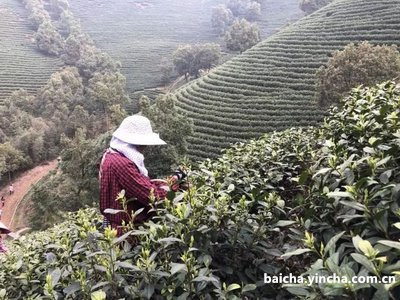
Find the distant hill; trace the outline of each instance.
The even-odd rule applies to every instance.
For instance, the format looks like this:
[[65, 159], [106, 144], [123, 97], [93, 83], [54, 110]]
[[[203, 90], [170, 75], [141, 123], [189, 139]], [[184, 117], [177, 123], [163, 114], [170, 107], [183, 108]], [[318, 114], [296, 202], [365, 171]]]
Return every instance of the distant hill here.
[[194, 119], [195, 127], [195, 134], [190, 140], [190, 155], [196, 159], [218, 156], [221, 149], [228, 147], [230, 143], [259, 136], [265, 132], [284, 129], [288, 127], [314, 125], [320, 120], [323, 114], [314, 102], [315, 90], [315, 72], [322, 64], [326, 63], [333, 50], [342, 49], [347, 43], [367, 40], [376, 44], [400, 44], [400, 0], [337, 0], [330, 5], [300, 20], [228, 62], [216, 68], [206, 76], [184, 86], [175, 93], [177, 104], [181, 112]]
[[14, 91], [20, 88], [24, 88], [30, 92], [34, 92], [46, 83], [52, 73], [58, 70], [63, 64], [61, 60], [44, 55], [38, 51], [33, 40], [33, 31], [30, 26], [28, 19], [27, 13], [21, 1], [13, 0], [1, 0], [0, 3], [0, 103]]
[[[71, 9], [76, 17], [80, 18], [83, 28], [95, 41], [98, 47], [104, 50], [122, 63], [122, 70], [127, 79], [127, 88], [131, 93], [146, 88], [151, 88], [161, 85], [159, 67], [162, 57], [169, 57], [179, 44], [193, 43], [218, 42], [222, 40], [211, 29], [211, 11], [214, 6], [228, 1], [222, 0], [123, 0], [118, 1], [110, 0], [70, 0]], [[268, 0], [263, 8], [263, 16], [259, 23], [265, 37], [276, 31], [282, 26], [301, 17], [302, 13], [298, 6], [298, 0]]]

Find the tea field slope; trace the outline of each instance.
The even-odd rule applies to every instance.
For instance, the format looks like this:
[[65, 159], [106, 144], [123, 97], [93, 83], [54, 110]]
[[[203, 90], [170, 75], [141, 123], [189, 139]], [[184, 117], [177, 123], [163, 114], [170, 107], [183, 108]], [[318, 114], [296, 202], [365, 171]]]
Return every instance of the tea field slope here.
[[63, 63], [59, 59], [43, 55], [37, 50], [33, 40], [33, 31], [30, 26], [26, 10], [23, 6], [21, 1], [13, 0], [1, 0], [0, 3], [0, 103], [14, 91], [20, 88], [24, 88], [30, 92], [34, 92], [46, 83], [52, 73], [59, 69]]
[[[159, 65], [163, 57], [170, 57], [172, 52], [181, 44], [190, 43], [223, 42], [213, 31], [211, 27], [211, 16], [212, 8], [221, 3], [226, 3], [226, 0], [125, 0], [118, 1], [109, 0], [70, 0], [70, 6], [75, 16], [79, 18], [84, 29], [95, 41], [97, 46], [107, 52], [115, 59], [122, 63], [122, 70], [127, 79], [127, 88], [132, 93], [147, 88], [154, 88], [161, 84], [160, 80]], [[298, 0], [267, 0], [262, 12], [262, 18], [258, 22], [265, 38], [286, 24], [299, 18], [303, 15], [298, 6]]]
[[198, 159], [218, 156], [221, 149], [228, 147], [230, 143], [259, 136], [265, 132], [284, 129], [289, 127], [314, 125], [321, 120], [323, 113], [315, 103], [315, 74], [317, 69], [326, 62], [333, 51], [341, 49], [350, 42], [370, 41], [375, 44], [400, 44], [400, 0], [337, 0], [330, 5], [291, 25], [247, 51], [215, 69], [206, 76], [184, 86], [174, 93], [181, 112], [194, 119], [195, 133], [191, 139], [189, 153], [192, 158]]

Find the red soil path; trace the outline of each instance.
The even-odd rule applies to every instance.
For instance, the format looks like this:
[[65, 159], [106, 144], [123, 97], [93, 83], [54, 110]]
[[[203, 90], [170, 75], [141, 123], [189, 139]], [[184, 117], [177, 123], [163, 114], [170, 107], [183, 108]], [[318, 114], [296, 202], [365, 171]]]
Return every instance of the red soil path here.
[[11, 229], [15, 229], [13, 223], [16, 212], [19, 208], [19, 204], [23, 198], [29, 191], [33, 185], [46, 175], [47, 175], [49, 171], [56, 169], [57, 165], [57, 161], [55, 160], [42, 165], [38, 166], [24, 173], [12, 182], [14, 186], [14, 193], [11, 195], [9, 195], [9, 189], [8, 184], [4, 189], [0, 190], [0, 196], [4, 196], [6, 200], [1, 219], [2, 222]]

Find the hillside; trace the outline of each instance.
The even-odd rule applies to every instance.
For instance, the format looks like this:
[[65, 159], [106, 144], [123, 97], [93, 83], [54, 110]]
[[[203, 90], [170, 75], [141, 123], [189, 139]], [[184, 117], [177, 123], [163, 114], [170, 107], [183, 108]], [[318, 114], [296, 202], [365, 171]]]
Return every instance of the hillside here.
[[[66, 221], [47, 230], [26, 235], [16, 242], [7, 241], [10, 250], [8, 255], [0, 255], [0, 296], [5, 299], [300, 299], [377, 299], [382, 300], [399, 299], [400, 220], [398, 208], [400, 202], [399, 167], [400, 135], [400, 86], [393, 83], [384, 83], [374, 87], [355, 89], [344, 102], [342, 111], [333, 107], [322, 126], [308, 130], [297, 128], [269, 134], [245, 144], [235, 145], [217, 160], [207, 160], [189, 174], [190, 191], [171, 193], [157, 207], [157, 215], [150, 221], [127, 228], [128, 232], [120, 237], [109, 227], [103, 231], [100, 227], [102, 218], [95, 209], [86, 209], [70, 215]], [[285, 284], [265, 281], [265, 273], [269, 276], [300, 276], [305, 280]], [[387, 285], [365, 282], [366, 276], [374, 276], [379, 280], [390, 275], [396, 280]], [[332, 285], [309, 280], [317, 274], [326, 278], [334, 275], [341, 279]], [[355, 281], [356, 276], [365, 278], [363, 283]], [[121, 193], [116, 201], [126, 201]]]
[[20, 88], [24, 88], [30, 92], [34, 92], [46, 83], [52, 73], [59, 69], [63, 65], [59, 59], [46, 56], [38, 52], [33, 40], [33, 31], [28, 20], [27, 12], [20, 1], [12, 0], [2, 0], [0, 3], [0, 67], [0, 103], [14, 91]]
[[343, 48], [347, 43], [367, 40], [377, 44], [400, 44], [400, 0], [338, 0], [317, 12], [300, 20], [216, 69], [208, 75], [179, 89], [175, 94], [180, 110], [195, 120], [195, 134], [190, 140], [190, 155], [194, 158], [214, 157], [219, 154], [221, 149], [228, 147], [230, 143], [259, 136], [264, 132], [283, 129], [293, 126], [304, 126], [317, 124], [323, 114], [314, 103], [315, 87], [315, 72], [322, 64], [326, 63], [331, 52]]
[[[83, 28], [95, 41], [98, 47], [104, 50], [122, 63], [122, 70], [127, 79], [127, 87], [130, 92], [158, 86], [160, 85], [159, 65], [163, 57], [169, 57], [173, 51], [181, 44], [192, 43], [219, 42], [220, 38], [212, 31], [210, 19], [212, 7], [227, 1], [222, 0], [150, 0], [146, 1], [130, 0], [118, 1], [118, 5], [114, 5], [114, 0], [71, 0], [70, 4], [75, 16], [80, 18]], [[265, 37], [276, 31], [282, 26], [300, 17], [302, 13], [298, 7], [298, 0], [272, 0], [267, 3], [263, 9], [263, 16], [259, 23]]]

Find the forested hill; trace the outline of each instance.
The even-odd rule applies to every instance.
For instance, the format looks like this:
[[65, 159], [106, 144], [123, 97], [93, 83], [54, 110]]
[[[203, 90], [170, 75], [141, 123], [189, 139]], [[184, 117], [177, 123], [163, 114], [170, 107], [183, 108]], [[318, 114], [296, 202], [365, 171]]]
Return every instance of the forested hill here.
[[38, 51], [33, 41], [34, 32], [28, 19], [28, 14], [21, 1], [13, 0], [0, 0], [0, 12], [1, 16], [0, 21], [0, 104], [14, 91], [20, 88], [23, 88], [30, 92], [34, 92], [44, 85], [48, 80], [51, 74], [60, 68], [63, 64], [61, 60], [57, 58], [47, 56]]
[[375, 44], [400, 44], [400, 0], [338, 0], [311, 15], [300, 20], [237, 57], [217, 68], [208, 75], [184, 86], [175, 93], [177, 104], [182, 112], [194, 119], [195, 133], [190, 140], [190, 155], [194, 158], [212, 157], [218, 155], [221, 149], [228, 147], [230, 143], [259, 136], [264, 132], [283, 129], [293, 126], [303, 126], [316, 124], [321, 118], [323, 114], [315, 102], [315, 74], [317, 69], [326, 62], [333, 51], [341, 49], [348, 43], [367, 40]]
[[[127, 79], [127, 88], [131, 92], [147, 88], [159, 86], [161, 82], [160, 69], [159, 65], [163, 57], [170, 58], [171, 54], [179, 45], [187, 44], [214, 42], [219, 42], [223, 40], [213, 30], [211, 26], [211, 17], [212, 7], [228, 2], [224, 0], [156, 0], [139, 1], [135, 0], [121, 0], [116, 6], [114, 0], [70, 0], [70, 6], [75, 16], [80, 18], [83, 28], [94, 40], [99, 48], [103, 49], [115, 59], [119, 60], [122, 64], [122, 70]], [[298, 0], [268, 0], [263, 4], [261, 17], [258, 21], [262, 35], [266, 37], [288, 23], [298, 19], [302, 16]]]

